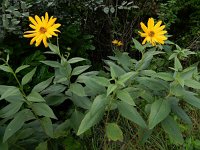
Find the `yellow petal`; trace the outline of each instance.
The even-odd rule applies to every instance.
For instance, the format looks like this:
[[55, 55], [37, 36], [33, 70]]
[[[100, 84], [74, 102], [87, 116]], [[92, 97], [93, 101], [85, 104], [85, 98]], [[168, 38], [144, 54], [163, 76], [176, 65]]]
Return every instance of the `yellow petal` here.
[[48, 35], [49, 34], [56, 36], [59, 36], [52, 30], [54, 29], [48, 29], [47, 33], [48, 31]]
[[36, 15], [35, 16], [35, 20], [37, 21], [38, 25], [40, 25], [41, 27], [42, 23], [42, 22], [40, 18]]
[[48, 47], [47, 39], [44, 35], [43, 40], [43, 42], [46, 48], [47, 47]]
[[146, 44], [147, 38], [145, 38], [142, 43], [144, 46], [145, 42]]
[[44, 36], [44, 34], [41, 34], [36, 40], [36, 44], [35, 45], [36, 47], [39, 46]]
[[49, 17], [47, 11], [45, 14], [45, 19], [46, 23], [48, 23]]
[[160, 26], [162, 23], [162, 21], [158, 21], [154, 27], [155, 29], [160, 27]]
[[143, 22], [140, 23], [142, 29], [144, 32], [148, 32], [148, 28], [145, 26]]
[[168, 32], [164, 30], [157, 33], [159, 35], [166, 34]]
[[58, 18], [53, 18], [52, 16], [49, 20], [49, 22], [47, 24], [47, 28], [51, 27], [55, 22], [57, 19]]
[[148, 23], [148, 29], [152, 29], [154, 26], [154, 19], [153, 18], [149, 18]]
[[162, 25], [162, 26], [156, 29], [156, 32], [158, 32], [162, 31], [165, 27], [165, 25]]
[[30, 34], [22, 35], [27, 38], [31, 38], [37, 35], [35, 34], [37, 33], [32, 33], [34, 34]]
[[141, 33], [143, 32], [138, 31], [141, 36], [142, 37], [146, 37], [148, 35], [145, 33]]
[[35, 37], [31, 39], [30, 44], [31, 45], [34, 43], [39, 36], [38, 34], [36, 37], [35, 35]]
[[34, 17], [29, 17], [29, 21], [35, 25], [36, 26], [37, 26], [37, 22], [32, 18]]
[[45, 32], [46, 37], [49, 38], [53, 36], [47, 32]]
[[36, 33], [36, 31], [25, 31], [24, 34], [31, 33]]
[[37, 27], [32, 24], [29, 24], [29, 26], [33, 29], [37, 29]]
[[55, 24], [51, 27], [55, 29], [61, 26], [62, 25], [58, 23], [56, 24]]

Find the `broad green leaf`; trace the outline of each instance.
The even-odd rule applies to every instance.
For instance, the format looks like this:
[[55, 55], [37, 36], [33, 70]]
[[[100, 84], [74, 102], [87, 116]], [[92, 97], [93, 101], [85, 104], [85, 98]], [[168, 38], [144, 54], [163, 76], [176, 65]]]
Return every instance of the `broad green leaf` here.
[[7, 97], [20, 95], [20, 92], [18, 88], [13, 86], [9, 86], [3, 94], [1, 95], [0, 100], [7, 98]]
[[188, 80], [184, 80], [184, 85], [185, 85], [192, 88], [196, 89], [200, 89], [200, 82], [190, 79], [186, 79]]
[[181, 71], [183, 68], [178, 58], [176, 57], [175, 56], [174, 63], [174, 67], [176, 71]]
[[14, 118], [7, 126], [4, 134], [3, 141], [4, 142], [8, 140], [8, 138], [9, 138], [14, 134], [23, 126], [25, 121], [26, 121], [25, 114], [27, 113], [27, 109], [23, 110], [17, 113]]
[[68, 119], [66, 120], [57, 126], [54, 131], [54, 136], [55, 138], [64, 137], [69, 133], [67, 132], [71, 129], [70, 125], [71, 127], [71, 123], [70, 119]]
[[37, 92], [33, 91], [27, 96], [27, 100], [33, 102], [45, 102], [44, 98]]
[[51, 51], [55, 53], [56, 54], [60, 54], [60, 52], [59, 47], [53, 44], [49, 43], [48, 44], [48, 45]]
[[23, 103], [24, 102], [13, 102], [15, 103], [11, 103], [9, 104], [5, 107], [0, 110], [0, 118], [7, 118], [13, 115], [19, 111]]
[[36, 66], [34, 69], [25, 75], [22, 79], [21, 84], [24, 85], [31, 81], [33, 76], [34, 75], [36, 71]]
[[98, 95], [94, 100], [90, 109], [91, 114], [93, 114], [100, 109], [105, 109], [106, 105], [108, 101], [107, 97], [105, 96], [107, 95]]
[[86, 59], [79, 57], [75, 57], [70, 59], [69, 58], [68, 63], [72, 64], [75, 63], [86, 60]]
[[65, 85], [59, 84], [54, 84], [50, 86], [45, 89], [40, 93], [42, 94], [58, 94], [64, 91], [67, 87]]
[[78, 75], [82, 73], [90, 67], [90, 65], [85, 65], [83, 66], [79, 66], [74, 68], [72, 72], [72, 75]]
[[32, 136], [35, 132], [36, 131], [32, 128], [28, 128], [30, 127], [23, 129], [21, 129], [17, 135], [17, 138], [18, 140], [30, 138], [30, 136]]
[[53, 130], [53, 126], [50, 118], [48, 117], [42, 117], [44, 118], [40, 119], [41, 124], [45, 132], [49, 137], [53, 138], [54, 136]]
[[120, 76], [118, 81], [116, 82], [118, 83], [125, 84], [125, 82], [126, 82], [134, 76], [135, 76], [139, 73], [135, 72], [129, 72], [127, 73], [126, 73]]
[[183, 144], [184, 142], [184, 140], [178, 125], [174, 120], [172, 117], [168, 116], [165, 120], [163, 120], [161, 124], [164, 130], [169, 136], [173, 141], [175, 143], [179, 144]]
[[15, 73], [17, 73], [26, 68], [30, 66], [31, 65], [23, 65], [19, 67], [15, 70]]
[[149, 117], [149, 129], [153, 129], [154, 127], [168, 116], [171, 110], [170, 105], [168, 101], [164, 99], [165, 100], [156, 100], [151, 106], [151, 111]]
[[130, 105], [135, 106], [136, 106], [134, 101], [130, 94], [125, 90], [121, 90], [117, 92], [117, 97], [121, 100]]
[[96, 111], [91, 113], [91, 111], [90, 111], [86, 114], [81, 122], [81, 123], [78, 130], [77, 135], [79, 135], [83, 133], [93, 126], [94, 125], [100, 121], [104, 114], [105, 109], [104, 108], [104, 107], [99, 108], [101, 109], [96, 110]]
[[39, 83], [40, 84], [35, 85], [33, 89], [31, 90], [35, 92], [40, 92], [48, 87], [52, 82], [53, 77], [50, 78], [44, 81]]
[[33, 103], [31, 108], [32, 108], [35, 113], [39, 116], [43, 116], [48, 117], [55, 119], [57, 119], [57, 118], [54, 114], [52, 110], [47, 104], [43, 103]]
[[139, 134], [140, 143], [143, 144], [144, 144], [151, 135], [153, 131], [153, 130], [146, 129], [140, 128], [139, 127], [138, 136]]
[[125, 118], [126, 118], [131, 121], [135, 123], [141, 127], [143, 128], [147, 128], [147, 126], [145, 122], [141, 116], [134, 107], [122, 101], [117, 103], [118, 107], [118, 108], [121, 115], [122, 116]]
[[172, 107], [172, 111], [186, 123], [192, 125], [192, 122], [190, 118], [184, 110], [180, 107], [179, 107], [178, 103], [171, 105]]
[[124, 69], [121, 68], [121, 67], [110, 61], [105, 62], [110, 66], [111, 77], [114, 79], [117, 78], [126, 73], [124, 70]]
[[106, 126], [106, 134], [109, 140], [116, 141], [121, 141], [122, 143], [123, 139], [123, 133], [120, 128], [116, 123], [108, 123]]
[[162, 79], [166, 81], [173, 81], [174, 79], [172, 74], [170, 73], [164, 72], [160, 72], [156, 74], [155, 73], [155, 77]]
[[193, 95], [184, 93], [183, 98], [183, 100], [197, 108], [200, 109], [200, 99], [197, 97]]
[[2, 70], [6, 72], [12, 73], [13, 72], [12, 68], [8, 67], [10, 66], [0, 65], [0, 70]]
[[92, 79], [92, 80], [100, 85], [105, 86], [106, 87], [110, 84], [109, 79], [105, 78], [106, 77], [101, 77], [95, 76], [90, 78]]
[[39, 145], [34, 149], [37, 150], [48, 150], [48, 148], [47, 141], [43, 142], [39, 143]]
[[82, 113], [76, 110], [72, 113], [70, 120], [71, 127], [76, 131], [74, 132], [77, 132], [81, 122], [84, 116]]
[[110, 84], [107, 89], [107, 96], [110, 95], [113, 91], [117, 89], [117, 85], [115, 84]]
[[54, 68], [58, 68], [62, 66], [61, 65], [59, 62], [55, 61], [49, 61], [45, 60], [47, 61], [40, 61], [43, 63]]
[[139, 43], [136, 39], [132, 38], [133, 42], [134, 42], [135, 48], [141, 52], [143, 52], [145, 48], [144, 46]]
[[73, 83], [71, 84], [69, 89], [75, 94], [81, 97], [84, 96], [86, 96], [84, 88], [81, 84], [75, 83]]
[[81, 97], [75, 94], [74, 94], [70, 97], [69, 97], [73, 102], [76, 106], [86, 109], [89, 109], [91, 107], [92, 103], [89, 98], [85, 96], [83, 98], [81, 95]]
[[44, 98], [46, 102], [49, 106], [55, 106], [59, 105], [65, 101], [67, 98], [68, 100], [68, 97], [62, 93], [58, 93], [60, 94], [49, 94], [46, 96]]

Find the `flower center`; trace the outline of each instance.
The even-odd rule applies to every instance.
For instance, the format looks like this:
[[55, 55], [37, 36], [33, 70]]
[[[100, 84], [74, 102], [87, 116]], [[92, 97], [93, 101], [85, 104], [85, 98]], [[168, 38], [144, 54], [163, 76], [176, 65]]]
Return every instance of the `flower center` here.
[[40, 33], [44, 34], [47, 30], [45, 29], [47, 28], [41, 27], [40, 28]]
[[150, 31], [149, 34], [150, 37], [152, 37], [156, 34], [155, 33], [154, 31]]

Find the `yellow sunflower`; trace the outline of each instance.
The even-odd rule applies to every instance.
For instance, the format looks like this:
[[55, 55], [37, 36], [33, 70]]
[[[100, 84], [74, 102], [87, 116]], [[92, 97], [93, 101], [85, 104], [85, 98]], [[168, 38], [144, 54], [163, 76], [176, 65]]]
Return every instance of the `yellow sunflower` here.
[[149, 42], [154, 46], [156, 45], [156, 43], [163, 44], [164, 44], [164, 41], [168, 39], [167, 38], [164, 34], [168, 33], [167, 32], [166, 30], [162, 30], [165, 28], [165, 25], [162, 25], [161, 27], [162, 21], [158, 21], [154, 26], [154, 20], [153, 18], [149, 18], [147, 25], [146, 27], [143, 22], [140, 23], [141, 27], [144, 32], [145, 33], [139, 32], [141, 36], [141, 37], [145, 37], [145, 38], [142, 43], [142, 44], [146, 44], [144, 43]]
[[120, 40], [116, 40], [116, 39], [112, 41], [112, 44], [118, 46], [122, 46], [123, 44]]
[[32, 24], [28, 25], [34, 30], [32, 31], [28, 31], [24, 32], [24, 37], [28, 38], [32, 38], [30, 42], [30, 46], [31, 45], [35, 42], [36, 42], [35, 45], [36, 47], [40, 45], [41, 41], [43, 41], [45, 47], [48, 47], [47, 39], [52, 37], [53, 36], [58, 36], [57, 32], [61, 32], [56, 28], [58, 28], [62, 25], [58, 23], [55, 24], [55, 20], [56, 22], [57, 18], [53, 18], [53, 16], [52, 15], [50, 19], [47, 12], [46, 12], [44, 18], [43, 15], [40, 19], [36, 14], [35, 19], [33, 17], [29, 17], [29, 19]]

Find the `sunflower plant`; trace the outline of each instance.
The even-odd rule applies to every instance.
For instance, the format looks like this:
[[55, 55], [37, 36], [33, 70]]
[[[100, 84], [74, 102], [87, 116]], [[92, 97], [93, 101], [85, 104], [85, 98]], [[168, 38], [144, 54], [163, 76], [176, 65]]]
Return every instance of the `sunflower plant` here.
[[[57, 18], [49, 17], [47, 12], [44, 17], [35, 16], [35, 19], [29, 17], [33, 31], [26, 31], [24, 37], [31, 38], [31, 44], [38, 46], [43, 42], [44, 46], [50, 49], [50, 53], [56, 56], [58, 60], [46, 60], [40, 62], [46, 65], [52, 70], [54, 75], [48, 79], [36, 85], [33, 85], [29, 92], [24, 90], [24, 86], [30, 83], [34, 78], [37, 68], [34, 68], [22, 78], [17, 74], [21, 71], [32, 66], [24, 65], [14, 69], [9, 65], [9, 56], [1, 61], [5, 62], [0, 67], [1, 70], [11, 74], [18, 85], [0, 85], [0, 100], [5, 102], [0, 111], [0, 116], [2, 119], [0, 123], [3, 127], [3, 144], [9, 148], [8, 144], [19, 145], [22, 143], [30, 142], [30, 139], [38, 139], [33, 141], [32, 145], [39, 149], [40, 147], [47, 148], [49, 141], [54, 142], [59, 139], [75, 133], [78, 136], [82, 136], [87, 135], [90, 130], [90, 137], [99, 132], [99, 138], [103, 139], [99, 145], [101, 145], [100, 149], [108, 149], [110, 141], [119, 141], [127, 142], [126, 136], [131, 134], [126, 132], [123, 126], [124, 119], [133, 128], [133, 132], [139, 136], [140, 142], [144, 142], [152, 135], [154, 130], [163, 130], [175, 144], [184, 144], [184, 139], [180, 128], [181, 124], [190, 127], [192, 126], [192, 122], [184, 107], [191, 105], [200, 109], [200, 101], [198, 93], [200, 85], [199, 81], [200, 77], [196, 64], [187, 67], [183, 65], [179, 56], [182, 51], [170, 51], [169, 53], [162, 50], [161, 44], [164, 48], [165, 43], [170, 43], [165, 35], [167, 31], [163, 30], [165, 27], [160, 20], [155, 25], [153, 17], [149, 19], [147, 28], [142, 22], [141, 25], [144, 33], [140, 32], [141, 37], [145, 37], [141, 45], [138, 40], [133, 39], [134, 44], [133, 49], [141, 52], [142, 56], [140, 60], [133, 59], [127, 52], [122, 52], [116, 49], [113, 56], [109, 56], [109, 59], [104, 60], [105, 69], [95, 71], [89, 70], [91, 65], [86, 62], [86, 59], [79, 57], [70, 58], [70, 53], [62, 54], [58, 45], [47, 42], [47, 39], [53, 36], [57, 36], [59, 24], [55, 22]], [[152, 61], [159, 57], [164, 60], [169, 55], [170, 66], [164, 70], [154, 70], [151, 66]], [[64, 120], [55, 115], [53, 109], [56, 106], [60, 106], [67, 101], [71, 102], [70, 112], [65, 112], [66, 116]], [[123, 43], [117, 39], [111, 42], [116, 46], [121, 46]], [[190, 53], [186, 55], [180, 55], [188, 58]]]

